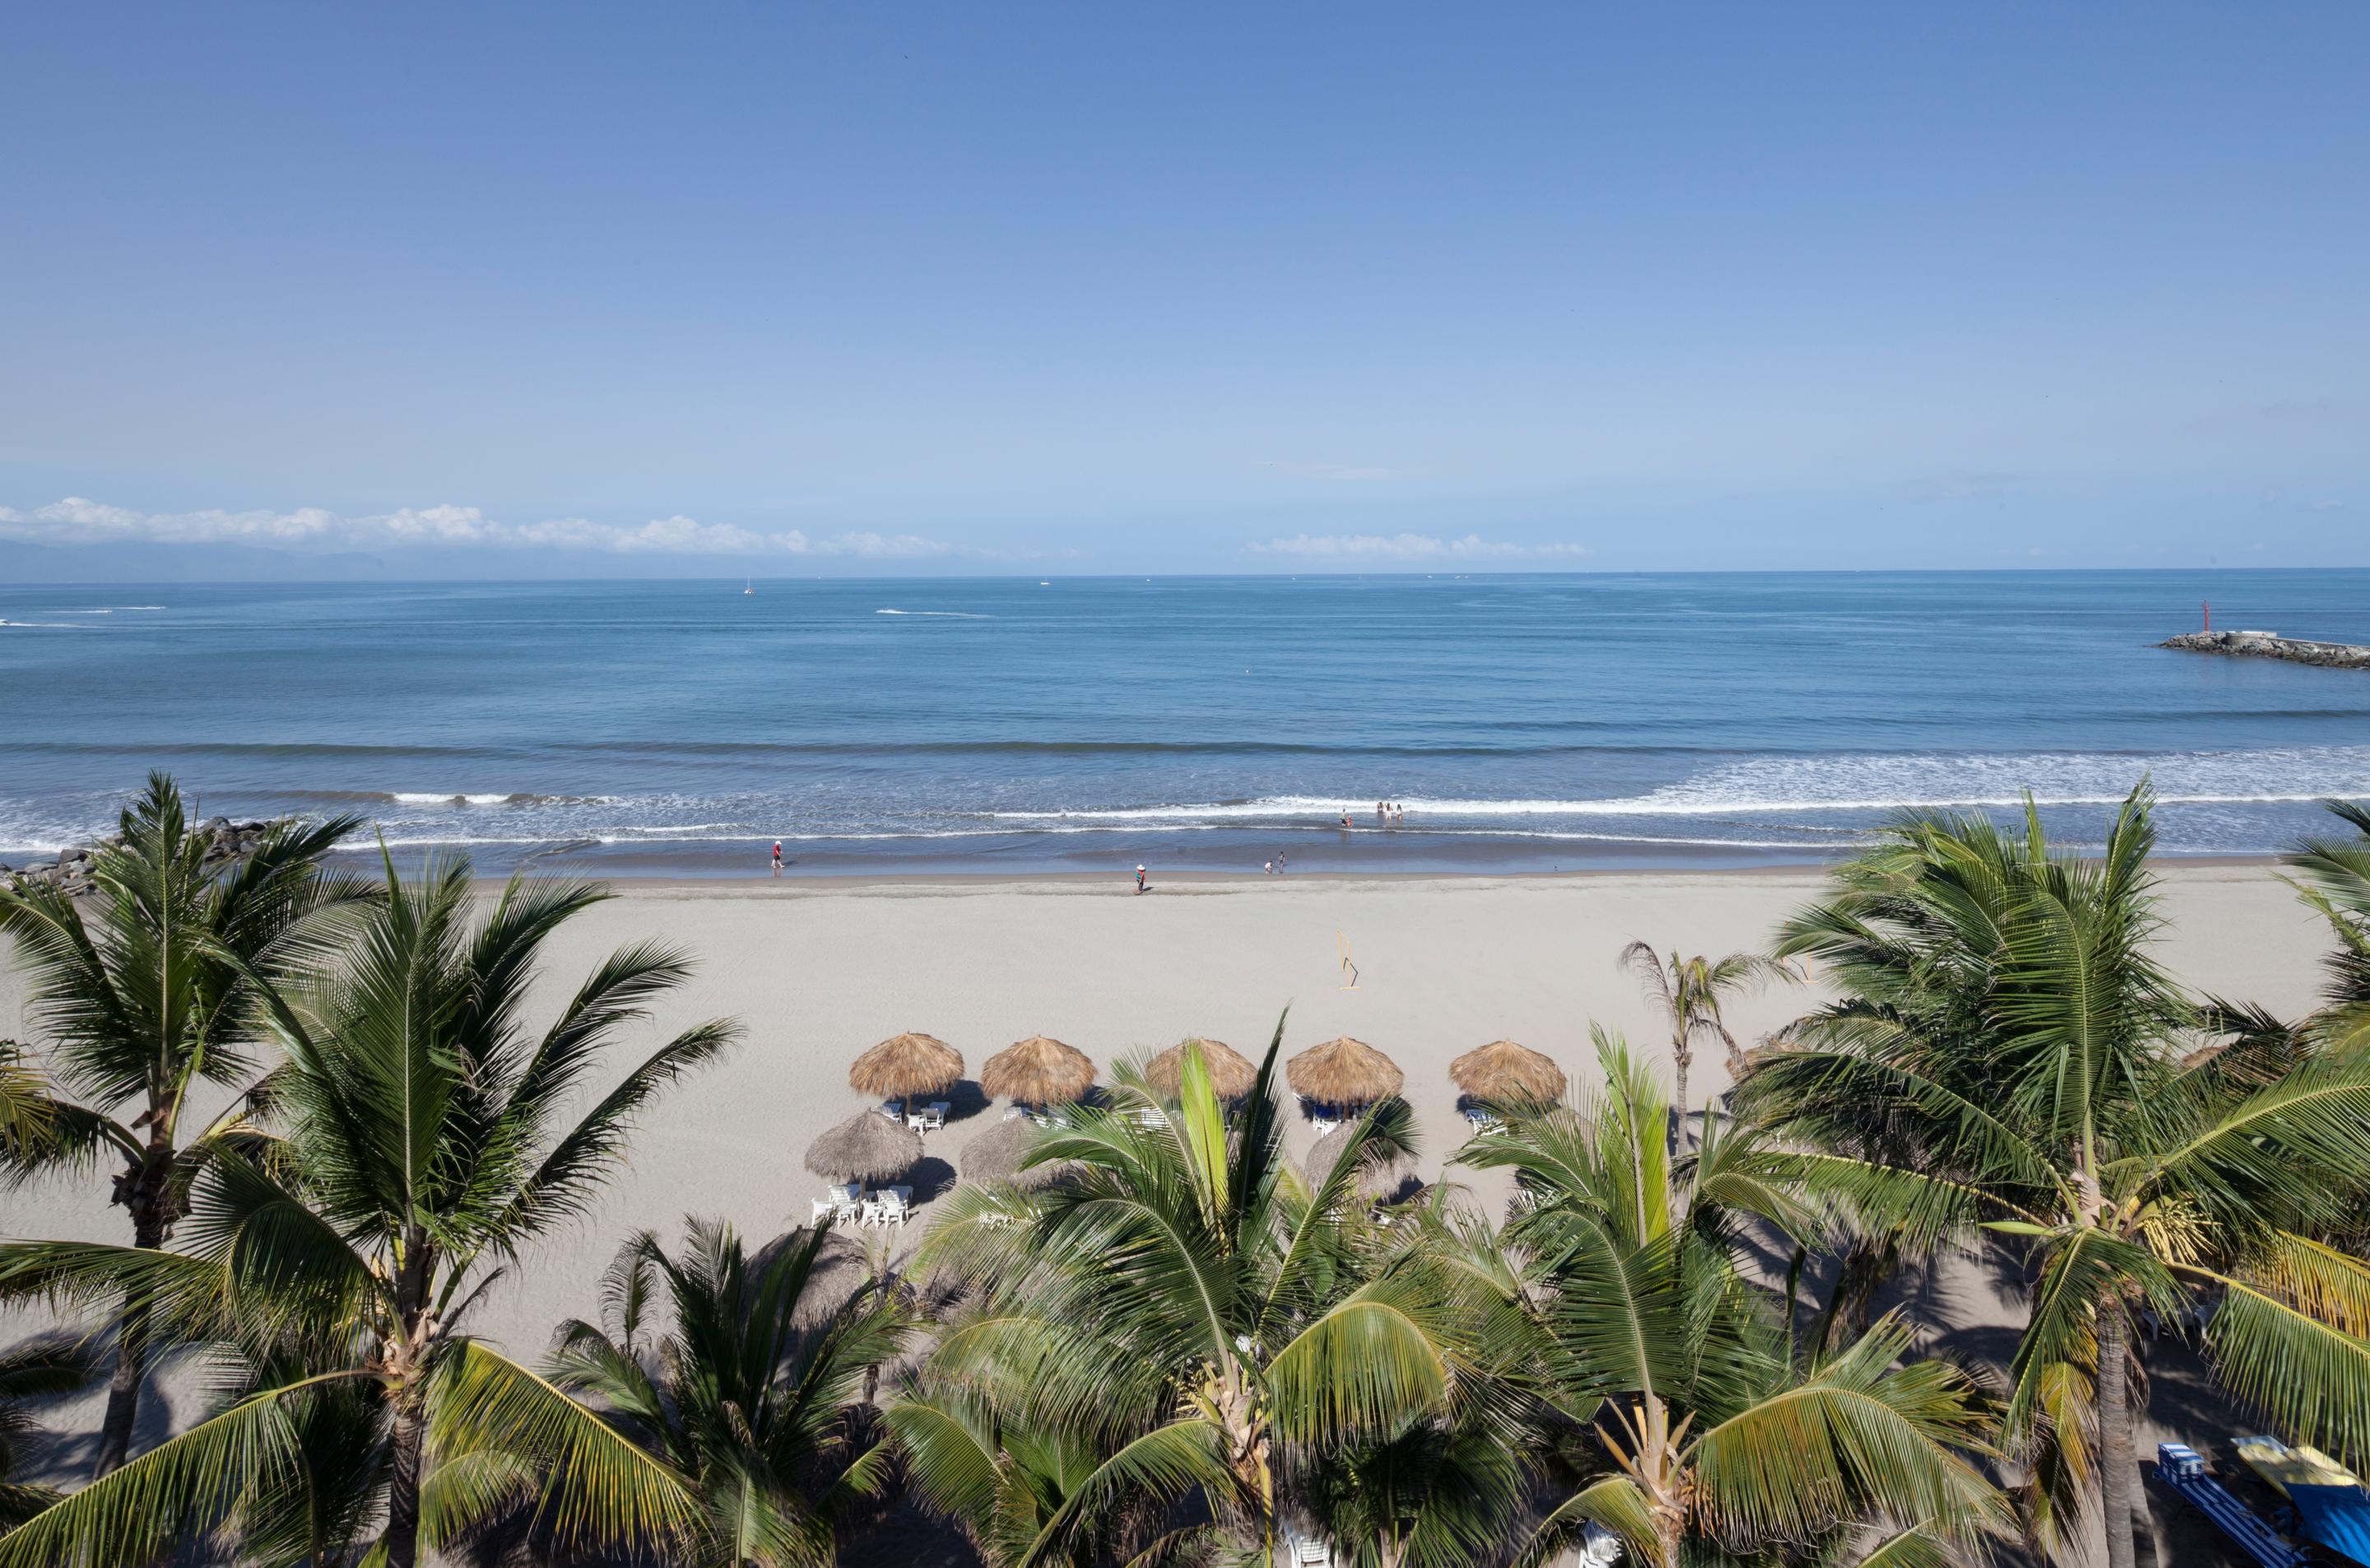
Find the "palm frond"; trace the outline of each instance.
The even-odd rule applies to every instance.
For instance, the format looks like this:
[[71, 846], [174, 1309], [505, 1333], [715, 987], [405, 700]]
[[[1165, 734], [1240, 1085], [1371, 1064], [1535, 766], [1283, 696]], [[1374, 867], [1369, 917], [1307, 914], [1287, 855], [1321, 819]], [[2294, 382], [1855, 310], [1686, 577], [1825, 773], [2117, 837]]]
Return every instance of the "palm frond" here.
[[32, 1516], [0, 1539], [0, 1568], [129, 1568], [155, 1561], [181, 1539], [223, 1516], [270, 1471], [293, 1463], [296, 1435], [289, 1406], [317, 1391], [366, 1376], [352, 1371], [337, 1371], [282, 1382], [249, 1394], [226, 1410], [178, 1434]]
[[457, 1343], [438, 1375], [430, 1404], [430, 1443], [440, 1462], [481, 1452], [528, 1458], [548, 1467], [542, 1487], [544, 1506], [557, 1535], [564, 1540], [591, 1546], [647, 1545], [677, 1538], [696, 1527], [699, 1504], [677, 1473], [557, 1387], [477, 1340]]

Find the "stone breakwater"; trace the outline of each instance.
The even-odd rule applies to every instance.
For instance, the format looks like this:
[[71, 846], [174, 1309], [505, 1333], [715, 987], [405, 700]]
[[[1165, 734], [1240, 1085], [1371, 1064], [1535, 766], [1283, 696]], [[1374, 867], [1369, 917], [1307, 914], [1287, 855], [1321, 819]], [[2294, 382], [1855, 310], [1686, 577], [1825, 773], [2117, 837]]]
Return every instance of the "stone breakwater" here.
[[[116, 836], [86, 845], [66, 848], [52, 859], [34, 862], [17, 869], [0, 862], [0, 888], [12, 888], [26, 881], [45, 883], [63, 887], [69, 895], [88, 891], [95, 854], [121, 841]], [[201, 824], [197, 830], [209, 841], [204, 858], [209, 864], [220, 864], [248, 855], [279, 823], [261, 821], [235, 822], [218, 816]]]
[[2179, 635], [2157, 646], [2160, 647], [2234, 656], [2270, 658], [2322, 667], [2370, 670], [2370, 647], [2284, 638], [2268, 631], [2242, 630], [2222, 632], [2197, 632]]

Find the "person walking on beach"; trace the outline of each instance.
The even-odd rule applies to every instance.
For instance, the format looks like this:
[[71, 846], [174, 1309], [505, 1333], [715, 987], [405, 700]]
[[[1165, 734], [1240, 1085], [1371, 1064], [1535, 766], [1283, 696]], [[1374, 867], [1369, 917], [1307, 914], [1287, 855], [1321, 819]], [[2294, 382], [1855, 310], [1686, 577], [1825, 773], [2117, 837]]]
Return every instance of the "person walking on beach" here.
[[1140, 895], [1147, 890], [1146, 869], [1144, 864], [1140, 864], [1135, 868], [1136, 893]]
[[1274, 859], [1278, 876], [1282, 875], [1287, 863], [1286, 855], [1280, 852]]
[[783, 851], [781, 841], [776, 841], [773, 844], [771, 853], [771, 864], [773, 876], [779, 876], [783, 867]]

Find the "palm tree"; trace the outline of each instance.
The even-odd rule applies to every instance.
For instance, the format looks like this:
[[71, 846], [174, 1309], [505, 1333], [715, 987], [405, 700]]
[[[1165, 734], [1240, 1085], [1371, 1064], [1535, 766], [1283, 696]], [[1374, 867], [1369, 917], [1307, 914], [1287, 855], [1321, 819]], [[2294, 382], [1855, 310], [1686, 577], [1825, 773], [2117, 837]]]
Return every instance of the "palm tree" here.
[[2313, 1020], [2315, 1026], [2336, 1040], [2358, 1041], [2370, 1035], [2370, 808], [2353, 802], [2330, 801], [2328, 810], [2356, 830], [2353, 839], [2307, 838], [2283, 859], [2300, 875], [2299, 889], [2311, 906], [2327, 920], [2339, 944], [2326, 959], [2325, 1005]]
[[0, 1535], [56, 1502], [61, 1494], [52, 1488], [17, 1480], [24, 1465], [23, 1447], [38, 1427], [27, 1406], [31, 1401], [78, 1393], [95, 1375], [95, 1359], [86, 1345], [46, 1339], [25, 1344], [0, 1354]]
[[514, 880], [477, 919], [467, 861], [442, 860], [408, 883], [386, 861], [384, 890], [335, 964], [270, 985], [253, 975], [288, 1060], [273, 1082], [270, 1141], [215, 1152], [195, 1177], [177, 1250], [35, 1242], [0, 1247], [0, 1288], [79, 1305], [120, 1298], [241, 1370], [244, 1385], [224, 1408], [43, 1512], [0, 1542], [0, 1565], [144, 1563], [199, 1529], [224, 1529], [248, 1557], [315, 1565], [352, 1561], [375, 1532], [374, 1561], [405, 1568], [471, 1522], [539, 1490], [560, 1534], [614, 1540], [662, 1538], [691, 1518], [695, 1504], [674, 1472], [551, 1384], [461, 1329], [471, 1307], [497, 1274], [557, 1223], [580, 1215], [622, 1159], [631, 1118], [670, 1083], [724, 1047], [735, 1026], [704, 1023], [661, 1045], [570, 1124], [562, 1118], [608, 1042], [689, 973], [681, 955], [647, 943], [618, 951], [589, 975], [540, 1033], [522, 1021], [539, 949], [558, 926], [606, 895], [586, 884]]
[[[246, 1085], [257, 1070], [250, 1048], [256, 986], [291, 973], [317, 956], [327, 933], [318, 915], [358, 896], [351, 879], [322, 874], [322, 861], [359, 823], [351, 816], [270, 828], [251, 853], [229, 861], [213, 858], [212, 837], [190, 827], [178, 786], [159, 772], [120, 815], [120, 838], [93, 853], [86, 896], [29, 879], [0, 892], [0, 931], [12, 936], [29, 979], [29, 1010], [48, 1041], [52, 1074], [76, 1101], [57, 1104], [47, 1154], [52, 1161], [110, 1158], [116, 1165], [111, 1201], [129, 1212], [135, 1247], [162, 1247], [180, 1216], [193, 1170], [237, 1121], [236, 1111], [183, 1140], [190, 1094], [201, 1084]], [[101, 1476], [122, 1463], [128, 1452], [150, 1347], [145, 1315], [131, 1309], [118, 1314], [117, 1351], [96, 1463]]]
[[[958, 1190], [920, 1247], [916, 1265], [965, 1283], [976, 1296], [939, 1335], [924, 1388], [889, 1411], [923, 1497], [960, 1517], [994, 1516], [1007, 1531], [990, 1547], [1007, 1564], [1095, 1562], [1106, 1547], [1095, 1535], [1119, 1499], [1133, 1499], [1154, 1517], [1152, 1538], [1130, 1543], [1135, 1552], [1221, 1536], [1243, 1549], [1272, 1551], [1278, 1532], [1310, 1527], [1317, 1512], [1296, 1488], [1324, 1455], [1400, 1442], [1420, 1423], [1448, 1430], [1501, 1418], [1500, 1440], [1513, 1441], [1510, 1388], [1527, 1345], [1525, 1318], [1492, 1280], [1445, 1265], [1416, 1224], [1380, 1226], [1358, 1195], [1358, 1181], [1411, 1150], [1411, 1116], [1403, 1101], [1387, 1101], [1345, 1128], [1340, 1156], [1312, 1190], [1284, 1160], [1274, 1074], [1282, 1025], [1231, 1125], [1197, 1047], [1188, 1047], [1176, 1098], [1162, 1098], [1133, 1068], [1122, 1068], [1102, 1107], [1073, 1109], [1069, 1126], [1046, 1129], [1029, 1156], [1030, 1166], [1060, 1165], [1063, 1174], [1035, 1190], [1007, 1185]], [[930, 1400], [930, 1388], [957, 1390], [961, 1401]]]
[[1996, 1495], [1967, 1456], [1982, 1451], [1986, 1413], [1967, 1378], [1944, 1361], [1906, 1360], [1912, 1336], [1892, 1319], [1837, 1350], [1799, 1355], [1790, 1325], [1739, 1266], [1747, 1223], [1760, 1222], [1803, 1238], [1821, 1229], [1820, 1214], [1793, 1196], [1798, 1162], [1754, 1130], [1708, 1115], [1700, 1153], [1672, 1163], [1662, 1088], [1616, 1037], [1594, 1034], [1605, 1093], [1577, 1107], [1530, 1107], [1510, 1112], [1501, 1129], [1467, 1144], [1460, 1162], [1515, 1172], [1521, 1196], [1503, 1238], [1534, 1287], [1553, 1354], [1546, 1363], [1547, 1389], [1561, 1420], [1569, 1479], [1562, 1498], [1536, 1529], [1524, 1560], [1540, 1562], [1593, 1528], [1617, 1535], [1638, 1560], [1659, 1568], [1687, 1562], [1797, 1561], [1803, 1551], [1863, 1562], [1920, 1560], [1992, 1527], [2002, 1517]]
[[1717, 1039], [1726, 1049], [1731, 1079], [1743, 1070], [1742, 1051], [1723, 1018], [1723, 1002], [1729, 996], [1768, 980], [1800, 979], [1796, 970], [1783, 960], [1740, 951], [1717, 959], [1672, 952], [1666, 958], [1646, 943], [1633, 940], [1623, 949], [1618, 964], [1638, 978], [1648, 1001], [1662, 1013], [1670, 1036], [1674, 1085], [1675, 1121], [1681, 1141], [1690, 1141], [1688, 1082], [1694, 1046], [1699, 1038]]
[[[683, 1251], [671, 1256], [648, 1231], [627, 1241], [604, 1281], [603, 1327], [574, 1320], [562, 1325], [548, 1372], [556, 1385], [589, 1402], [685, 1478], [700, 1501], [701, 1526], [671, 1561], [688, 1568], [792, 1568], [833, 1562], [834, 1527], [852, 1504], [878, 1490], [886, 1456], [874, 1442], [867, 1384], [916, 1328], [915, 1314], [876, 1276], [834, 1309], [820, 1307], [831, 1265], [828, 1225], [791, 1241], [768, 1258], [751, 1259], [729, 1225], [693, 1220]], [[662, 1294], [673, 1322], [664, 1333], [650, 1332], [650, 1307]]]
[[2150, 797], [2145, 784], [2124, 803], [2098, 859], [2053, 853], [2030, 802], [2020, 834], [1975, 818], [1911, 817], [1836, 875], [1836, 892], [1788, 921], [1779, 950], [1824, 957], [1845, 999], [1812, 1013], [1757, 1061], [1737, 1093], [1739, 1108], [1804, 1145], [1803, 1179], [1857, 1207], [1864, 1223], [1927, 1247], [1986, 1228], [2019, 1242], [2038, 1276], [2030, 1318], [2009, 1371], [2007, 1432], [2038, 1466], [2029, 1528], [2045, 1544], [2060, 1544], [2072, 1505], [2088, 1505], [2089, 1551], [2116, 1568], [2132, 1563], [2136, 1495], [2130, 1314], [2137, 1305], [2183, 1322], [2194, 1298], [2218, 1301], [2204, 1336], [2207, 1356], [2231, 1391], [2307, 1440], [2359, 1459], [2370, 1454], [2370, 1262], [2328, 1243], [2370, 1195], [2370, 1055], [2296, 1046], [2293, 1052], [2185, 1049], [2196, 1013], [2153, 957]]

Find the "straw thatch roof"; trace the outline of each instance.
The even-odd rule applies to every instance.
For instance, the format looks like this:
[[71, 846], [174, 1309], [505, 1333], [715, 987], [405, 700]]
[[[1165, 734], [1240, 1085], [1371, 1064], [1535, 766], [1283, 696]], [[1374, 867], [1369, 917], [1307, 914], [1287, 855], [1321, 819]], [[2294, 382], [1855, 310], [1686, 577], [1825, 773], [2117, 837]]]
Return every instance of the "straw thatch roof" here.
[[1064, 1104], [1078, 1099], [1093, 1083], [1098, 1071], [1093, 1061], [1080, 1050], [1040, 1034], [1016, 1043], [988, 1059], [980, 1074], [980, 1084], [985, 1094], [1039, 1105]]
[[[1380, 1168], [1362, 1172], [1355, 1185], [1360, 1196], [1369, 1200], [1398, 1201], [1421, 1185], [1413, 1160], [1399, 1154]], [[1318, 1139], [1303, 1162], [1303, 1171], [1312, 1186], [1326, 1176], [1346, 1145], [1351, 1125], [1346, 1123]]]
[[1534, 1101], [1551, 1104], [1561, 1099], [1568, 1083], [1564, 1072], [1549, 1057], [1508, 1039], [1501, 1039], [1458, 1057], [1450, 1065], [1450, 1077], [1466, 1094], [1488, 1102]]
[[903, 1098], [946, 1090], [961, 1079], [963, 1070], [962, 1057], [950, 1047], [930, 1036], [909, 1031], [884, 1041], [863, 1053], [851, 1065], [848, 1082], [861, 1093], [884, 1098]]
[[980, 1133], [963, 1149], [959, 1158], [960, 1173], [965, 1179], [977, 1182], [1015, 1181], [1025, 1186], [1040, 1186], [1054, 1178], [1069, 1162], [1051, 1163], [1022, 1170], [1020, 1162], [1041, 1128], [1029, 1117], [1011, 1117]]
[[1154, 1089], [1162, 1094], [1173, 1096], [1179, 1093], [1185, 1047], [1198, 1042], [1215, 1093], [1221, 1099], [1237, 1099], [1248, 1093], [1257, 1082], [1258, 1067], [1221, 1041], [1198, 1036], [1172, 1047], [1149, 1059], [1144, 1074]]
[[1400, 1093], [1405, 1081], [1402, 1070], [1381, 1052], [1367, 1044], [1346, 1036], [1320, 1044], [1287, 1060], [1285, 1076], [1294, 1092], [1306, 1098], [1327, 1105], [1367, 1105]]
[[919, 1133], [872, 1110], [865, 1110], [826, 1131], [807, 1150], [804, 1164], [809, 1171], [833, 1181], [881, 1182], [904, 1173], [922, 1159], [923, 1144]]

